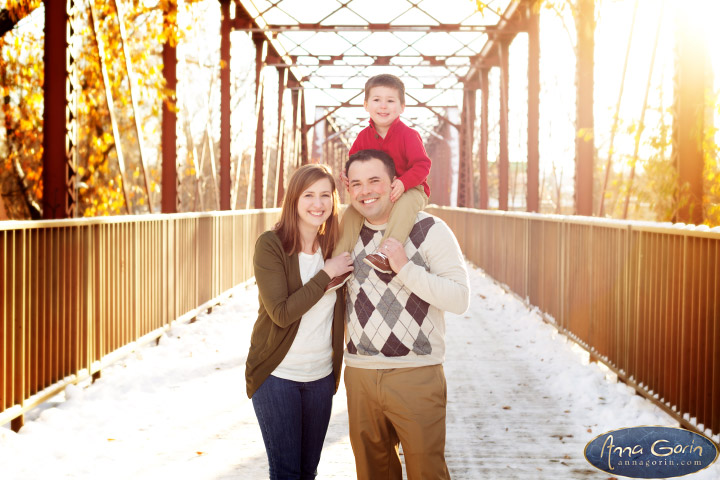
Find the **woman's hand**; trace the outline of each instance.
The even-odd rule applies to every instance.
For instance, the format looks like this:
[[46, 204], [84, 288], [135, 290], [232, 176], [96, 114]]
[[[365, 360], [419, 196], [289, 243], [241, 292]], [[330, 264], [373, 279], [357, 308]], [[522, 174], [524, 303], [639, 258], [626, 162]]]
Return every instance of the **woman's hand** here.
[[353, 270], [353, 262], [350, 253], [344, 252], [330, 259], [326, 260], [323, 269], [331, 278], [333, 278]]

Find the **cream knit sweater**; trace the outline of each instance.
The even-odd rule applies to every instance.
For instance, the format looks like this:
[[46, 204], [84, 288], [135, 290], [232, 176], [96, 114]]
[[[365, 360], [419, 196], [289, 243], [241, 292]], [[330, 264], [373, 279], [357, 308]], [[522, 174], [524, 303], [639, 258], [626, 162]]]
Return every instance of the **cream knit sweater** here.
[[404, 247], [409, 261], [397, 275], [378, 272], [361, 261], [366, 255], [375, 251], [382, 237], [385, 225], [372, 225], [366, 222], [353, 252], [355, 270], [348, 283], [346, 302], [345, 363], [351, 367], [377, 369], [414, 367], [443, 363], [445, 354], [445, 311], [460, 314], [467, 310], [470, 296], [468, 276], [461, 250], [451, 230], [443, 221], [424, 212], [419, 212], [415, 225]]

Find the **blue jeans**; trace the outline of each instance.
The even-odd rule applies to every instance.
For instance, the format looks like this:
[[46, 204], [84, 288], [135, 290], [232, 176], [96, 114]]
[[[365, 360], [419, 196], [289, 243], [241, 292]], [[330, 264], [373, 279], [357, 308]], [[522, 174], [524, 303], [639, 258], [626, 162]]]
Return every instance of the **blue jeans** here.
[[334, 375], [332, 373], [325, 378], [310, 382], [298, 382], [269, 376], [253, 395], [252, 402], [260, 427], [268, 457], [270, 480], [300, 479], [315, 479], [322, 449], [331, 414], [332, 400], [335, 389]]

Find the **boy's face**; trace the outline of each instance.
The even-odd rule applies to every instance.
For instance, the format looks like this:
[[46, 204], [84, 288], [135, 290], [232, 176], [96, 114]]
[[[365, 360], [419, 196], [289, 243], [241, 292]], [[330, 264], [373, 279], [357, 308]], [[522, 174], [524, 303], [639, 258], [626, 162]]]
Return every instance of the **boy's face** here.
[[376, 129], [380, 129], [380, 133], [385, 133], [390, 126], [403, 112], [405, 107], [404, 102], [400, 99], [398, 90], [390, 87], [382, 86], [376, 86], [371, 88], [367, 98], [364, 102], [365, 109], [369, 114], [375, 125]]

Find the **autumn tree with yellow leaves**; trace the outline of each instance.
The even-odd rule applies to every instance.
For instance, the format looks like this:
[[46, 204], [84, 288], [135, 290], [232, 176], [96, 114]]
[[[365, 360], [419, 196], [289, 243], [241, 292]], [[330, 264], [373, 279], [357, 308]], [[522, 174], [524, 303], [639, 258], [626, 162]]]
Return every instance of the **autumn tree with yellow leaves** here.
[[[148, 201], [159, 207], [161, 108], [164, 101], [173, 105], [175, 93], [167, 89], [162, 74], [162, 49], [165, 41], [175, 45], [182, 36], [175, 17], [163, 21], [163, 12], [168, 10], [168, 0], [158, 2], [77, 0], [76, 7], [74, 47], [77, 57], [77, 165], [78, 215], [89, 216], [149, 212]], [[3, 167], [0, 176], [0, 188], [5, 215], [10, 219], [41, 218], [42, 192], [42, 144], [44, 15], [42, 1], [8, 1], [0, 7], [0, 58], [0, 86], [3, 90], [3, 124], [0, 130], [0, 152]], [[140, 159], [140, 141], [144, 144], [145, 169]], [[185, 9], [198, 0], [181, 2]], [[136, 116], [141, 127], [139, 137], [135, 126]], [[117, 129], [118, 135], [113, 133], [111, 112]], [[179, 175], [190, 175], [185, 169], [179, 169]], [[120, 28], [121, 22], [125, 29], [125, 42]]]

